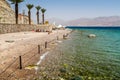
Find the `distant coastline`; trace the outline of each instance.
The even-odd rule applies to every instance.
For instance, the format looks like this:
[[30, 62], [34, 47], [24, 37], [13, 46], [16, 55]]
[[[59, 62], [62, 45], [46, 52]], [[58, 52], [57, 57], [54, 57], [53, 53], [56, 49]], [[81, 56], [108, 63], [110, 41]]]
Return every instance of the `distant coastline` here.
[[120, 30], [120, 26], [66, 26], [66, 28], [73, 29], [116, 29]]
[[104, 27], [102, 28], [107, 27], [109, 28], [110, 27], [115, 27], [113, 28], [118, 27], [116, 28], [120, 27], [120, 26], [66, 26], [66, 28], [73, 27], [78, 27], [76, 28], [81, 27]]

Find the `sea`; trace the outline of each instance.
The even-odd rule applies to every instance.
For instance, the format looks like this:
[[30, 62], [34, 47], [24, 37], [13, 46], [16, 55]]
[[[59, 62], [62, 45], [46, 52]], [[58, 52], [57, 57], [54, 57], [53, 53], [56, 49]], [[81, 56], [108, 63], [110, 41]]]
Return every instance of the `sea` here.
[[[106, 27], [104, 26], [93, 26], [89, 27], [75, 26], [68, 26], [65, 28], [70, 29], [74, 31], [70, 34], [68, 39], [64, 40], [63, 41], [63, 42], [59, 44], [58, 48], [61, 50], [62, 54], [62, 59], [63, 67], [62, 71], [66, 73], [64, 74], [62, 74], [61, 77], [66, 80], [120, 80], [120, 26], [115, 27], [113, 26]], [[88, 36], [89, 34], [93, 34], [97, 36], [96, 37], [90, 38]]]

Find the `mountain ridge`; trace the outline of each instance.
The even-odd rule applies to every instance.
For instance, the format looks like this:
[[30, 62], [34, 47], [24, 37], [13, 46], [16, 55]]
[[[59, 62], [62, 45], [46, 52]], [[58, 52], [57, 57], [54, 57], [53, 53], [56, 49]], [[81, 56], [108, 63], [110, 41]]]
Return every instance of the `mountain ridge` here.
[[[55, 23], [57, 20], [57, 25], [60, 24], [68, 26], [120, 26], [120, 16], [109, 16], [107, 17], [102, 17], [88, 18], [80, 18], [68, 21], [65, 21], [60, 19], [60, 20], [56, 18], [54, 19], [52, 19], [51, 24], [53, 20]], [[48, 18], [48, 20], [49, 20], [49, 19]]]

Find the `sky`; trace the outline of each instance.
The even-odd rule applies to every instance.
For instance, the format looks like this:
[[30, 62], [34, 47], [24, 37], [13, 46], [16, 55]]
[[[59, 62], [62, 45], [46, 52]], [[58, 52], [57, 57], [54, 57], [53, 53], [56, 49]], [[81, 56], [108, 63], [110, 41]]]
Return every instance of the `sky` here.
[[[46, 14], [45, 12], [45, 17], [46, 19], [51, 18], [58, 18], [64, 20], [72, 20], [82, 18], [92, 18], [96, 17], [111, 16], [120, 16], [120, 0], [25, 0], [25, 1], [19, 4], [19, 11], [21, 14], [24, 9], [27, 16], [27, 13], [28, 9], [26, 8], [26, 4], [34, 4], [32, 5], [37, 6], [39, 5], [44, 8], [47, 9]], [[31, 10], [32, 14], [32, 19], [35, 20], [36, 20], [36, 11], [35, 7]], [[12, 4], [12, 8], [14, 7]]]

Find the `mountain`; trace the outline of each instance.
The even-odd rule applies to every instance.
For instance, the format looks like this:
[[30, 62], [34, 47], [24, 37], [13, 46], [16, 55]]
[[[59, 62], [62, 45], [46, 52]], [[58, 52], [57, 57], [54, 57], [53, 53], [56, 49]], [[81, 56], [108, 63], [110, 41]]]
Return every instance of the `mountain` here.
[[120, 26], [120, 16], [111, 16], [109, 17], [103, 17], [89, 18], [82, 18], [74, 20], [73, 20], [66, 22], [66, 25], [77, 26]]
[[50, 19], [45, 19], [49, 21], [49, 23], [54, 24], [55, 23], [57, 25], [62, 24], [60, 25], [64, 25], [66, 21], [63, 20], [58, 18], [48, 18]]
[[54, 23], [57, 25], [62, 24], [60, 25], [73, 26], [120, 26], [120, 16], [110, 16], [108, 17], [103, 17], [89, 18], [80, 18], [75, 20], [65, 21], [61, 19], [55, 18], [46, 19], [49, 21], [49, 22], [53, 24]]

